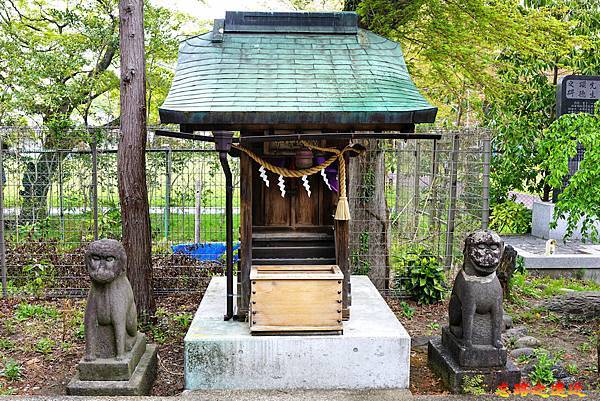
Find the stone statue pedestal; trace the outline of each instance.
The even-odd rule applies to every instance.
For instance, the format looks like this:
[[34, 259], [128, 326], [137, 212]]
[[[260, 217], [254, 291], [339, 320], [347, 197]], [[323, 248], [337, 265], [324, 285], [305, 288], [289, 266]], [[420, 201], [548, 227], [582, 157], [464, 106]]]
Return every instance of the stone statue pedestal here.
[[145, 335], [139, 332], [136, 337], [132, 339], [133, 344], [129, 352], [127, 352], [121, 361], [114, 358], [97, 358], [92, 361], [81, 360], [78, 365], [76, 374], [67, 386], [67, 395], [107, 396], [148, 395], [156, 374], [157, 360], [157, 346], [147, 344]]
[[472, 347], [468, 348], [464, 345], [462, 339], [458, 339], [451, 331], [448, 327], [443, 327], [442, 332], [442, 345], [447, 349], [457, 362], [459, 366], [468, 368], [485, 367], [501, 367], [507, 364], [507, 351], [506, 347], [496, 348], [494, 346], [474, 343]]
[[[428, 365], [442, 380], [447, 387], [454, 393], [462, 393], [463, 378], [479, 375], [483, 376], [485, 385], [489, 390], [493, 390], [503, 383], [507, 383], [512, 389], [521, 379], [520, 370], [509, 360], [507, 360], [505, 348], [497, 349], [491, 346], [476, 345], [469, 349], [465, 348], [460, 340], [451, 333], [448, 327], [443, 327], [442, 338], [431, 339], [428, 345]], [[489, 365], [482, 368], [481, 365]]]

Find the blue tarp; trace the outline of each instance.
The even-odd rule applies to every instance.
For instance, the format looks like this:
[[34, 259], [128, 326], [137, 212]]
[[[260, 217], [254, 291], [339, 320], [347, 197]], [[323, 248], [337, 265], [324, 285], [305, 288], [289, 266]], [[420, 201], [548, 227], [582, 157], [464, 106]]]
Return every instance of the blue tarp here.
[[[226, 242], [207, 242], [203, 243], [183, 244], [172, 245], [171, 247], [174, 253], [187, 255], [201, 261], [225, 261], [226, 246]], [[234, 254], [233, 261], [234, 263], [238, 261], [239, 257], [236, 251], [240, 247], [240, 242], [234, 242], [233, 247]]]

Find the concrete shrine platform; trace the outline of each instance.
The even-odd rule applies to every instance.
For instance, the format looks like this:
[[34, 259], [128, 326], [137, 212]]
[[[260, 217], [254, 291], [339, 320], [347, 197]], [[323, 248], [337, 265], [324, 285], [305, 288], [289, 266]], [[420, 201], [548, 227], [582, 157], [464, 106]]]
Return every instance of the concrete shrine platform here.
[[229, 389], [261, 389], [265, 390], [318, 389], [362, 389], [409, 388], [410, 337], [371, 282], [366, 276], [352, 276], [351, 281], [352, 289], [351, 319], [343, 323], [343, 335], [315, 335], [251, 336], [247, 322], [223, 321], [226, 303], [226, 277], [216, 277], [211, 280], [197, 312], [184, 340], [184, 364], [185, 386], [186, 390]]

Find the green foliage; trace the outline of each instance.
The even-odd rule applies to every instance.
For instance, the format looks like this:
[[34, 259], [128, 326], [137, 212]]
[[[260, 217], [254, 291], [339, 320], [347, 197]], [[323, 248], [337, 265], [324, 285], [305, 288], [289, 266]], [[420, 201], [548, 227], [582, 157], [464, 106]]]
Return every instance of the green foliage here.
[[43, 259], [24, 265], [22, 268], [25, 278], [25, 285], [23, 289], [27, 294], [39, 295], [42, 290], [52, 285], [54, 281], [55, 271], [54, 267], [50, 261]]
[[[504, 0], [491, 2], [483, 0], [446, 1], [442, 0], [421, 0], [400, 2], [393, 0], [362, 0], [357, 6], [362, 22], [370, 29], [384, 36], [400, 42], [405, 53], [408, 67], [418, 86], [427, 89], [426, 95], [441, 106], [440, 119], [450, 119], [460, 125], [466, 113], [473, 109], [481, 110], [485, 104], [480, 100], [485, 98], [489, 104], [514, 89], [498, 76], [497, 70], [510, 60], [500, 60], [497, 55], [509, 48], [525, 56], [544, 58], [548, 51], [556, 48], [567, 49], [571, 47], [566, 24], [543, 10], [521, 8], [516, 1]], [[347, 6], [355, 6], [357, 1], [347, 2]]]
[[561, 36], [566, 34], [563, 45], [558, 41], [543, 47], [543, 53], [538, 55], [529, 54], [511, 46], [504, 49], [499, 57], [500, 66], [497, 70], [497, 76], [504, 86], [510, 89], [491, 101], [485, 116], [485, 124], [495, 129], [497, 134], [494, 139], [491, 178], [491, 195], [495, 203], [504, 200], [509, 190], [522, 190], [548, 196], [550, 191], [544, 178], [547, 174], [545, 163], [546, 157], [543, 147], [545, 142], [553, 140], [546, 137], [546, 131], [555, 119], [555, 102], [556, 82], [565, 69], [573, 73], [597, 75], [600, 68], [599, 45], [597, 38], [600, 33], [600, 2], [596, 0], [550, 0], [541, 2], [535, 1], [525, 1], [526, 10], [556, 21], [563, 21]]
[[570, 179], [567, 185], [559, 196], [555, 206], [554, 219], [551, 227], [555, 228], [557, 219], [564, 218], [567, 222], [566, 238], [570, 237], [581, 221], [581, 234], [593, 241], [600, 241], [600, 234], [596, 225], [600, 220], [600, 113], [593, 115], [586, 114], [564, 115], [557, 120], [545, 131], [545, 135], [540, 147], [545, 160], [543, 166], [549, 173], [546, 179], [547, 183], [554, 188], [560, 189], [569, 173], [569, 159], [577, 155], [577, 145], [581, 144], [585, 150], [584, 156], [579, 165], [579, 169]]
[[446, 291], [445, 272], [438, 258], [432, 255], [432, 252], [422, 247], [418, 247], [408, 252], [400, 259], [398, 269], [398, 276], [407, 277], [401, 282], [405, 290], [420, 304], [430, 304], [439, 302], [444, 298]]
[[1, 383], [0, 384], [0, 396], [14, 395], [16, 392], [14, 388], [6, 385], [7, 384]]
[[35, 347], [35, 351], [44, 354], [50, 354], [55, 346], [56, 345], [54, 341], [48, 338], [41, 338], [36, 342]]
[[548, 386], [556, 382], [552, 369], [556, 362], [556, 360], [550, 356], [548, 352], [542, 349], [536, 349], [534, 353], [536, 361], [533, 367], [533, 370], [529, 373], [528, 378], [532, 384], [540, 384]]
[[181, 326], [182, 329], [187, 329], [190, 325], [193, 318], [193, 315], [190, 313], [181, 313], [173, 315], [173, 319], [174, 321]]
[[30, 319], [37, 319], [41, 320], [52, 319], [58, 318], [59, 312], [54, 308], [41, 305], [33, 305], [25, 303], [21, 303], [17, 305], [14, 316], [19, 321], [24, 321]]
[[584, 341], [585, 342], [581, 342], [577, 347], [577, 350], [585, 354], [589, 353], [592, 349], [592, 346], [590, 342]]
[[410, 320], [413, 318], [415, 312], [415, 308], [413, 308], [407, 303], [403, 301], [400, 304], [402, 316]]
[[9, 351], [15, 348], [15, 344], [12, 340], [5, 338], [0, 338], [0, 349], [3, 350], [7, 350]]
[[532, 215], [531, 211], [522, 204], [514, 201], [515, 200], [507, 200], [494, 206], [490, 218], [490, 229], [498, 232], [502, 234], [525, 234], [531, 231], [531, 223]]
[[[17, 0], [0, 3], [0, 72], [0, 92], [8, 94], [5, 102], [0, 98], [2, 124], [10, 116], [22, 113], [31, 118], [40, 117], [46, 126], [52, 127], [53, 134], [47, 140], [47, 144], [55, 146], [61, 143], [72, 143], [73, 139], [60, 134], [69, 120], [79, 117], [83, 123], [98, 113], [104, 117], [118, 110], [118, 96], [110, 98], [111, 93], [119, 90], [119, 79], [117, 72], [119, 56], [118, 1], [112, 0], [91, 2], [82, 0], [70, 1], [53, 1], [41, 0], [34, 2]], [[151, 116], [155, 116], [155, 109], [164, 99], [172, 74], [168, 66], [176, 59], [178, 44], [177, 33], [183, 20], [181, 15], [172, 12], [165, 8], [152, 6], [149, 2], [145, 2], [145, 33], [149, 98]]]
[[99, 238], [121, 239], [122, 233], [122, 222], [120, 205], [114, 203], [109, 206], [107, 210], [103, 211], [98, 217], [98, 234]]
[[568, 375], [574, 376], [578, 374], [579, 373], [579, 369], [576, 363], [569, 363], [565, 365], [565, 367], [566, 371], [570, 374]]
[[484, 379], [483, 375], [475, 375], [471, 376], [463, 376], [462, 390], [464, 394], [474, 395], [477, 396], [485, 394], [487, 392], [484, 388]]
[[20, 380], [22, 376], [23, 366], [12, 358], [8, 358], [3, 361], [3, 368], [0, 373], [4, 377], [8, 380], [13, 381]]
[[362, 275], [367, 275], [371, 268], [369, 258], [369, 232], [364, 231], [359, 234], [359, 244], [358, 248], [354, 249], [351, 255], [352, 261], [352, 265], [355, 266], [353, 274]]

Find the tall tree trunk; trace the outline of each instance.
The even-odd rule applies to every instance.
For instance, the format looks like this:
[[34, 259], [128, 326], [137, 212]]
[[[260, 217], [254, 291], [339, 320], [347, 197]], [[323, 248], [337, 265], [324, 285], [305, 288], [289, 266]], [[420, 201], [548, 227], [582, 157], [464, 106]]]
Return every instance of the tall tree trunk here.
[[151, 247], [151, 233], [145, 163], [146, 129], [146, 92], [143, 17], [143, 0], [119, 0], [121, 61], [120, 67], [121, 73], [120, 97], [121, 119], [121, 133], [117, 156], [118, 179], [122, 221], [123, 242], [128, 258], [127, 269], [140, 319], [147, 322], [149, 317], [153, 315], [155, 310], [152, 282]]
[[391, 243], [390, 228], [385, 191], [386, 172], [385, 165], [385, 153], [379, 145], [377, 140], [365, 140], [362, 144], [367, 147], [367, 152], [359, 157], [351, 158], [349, 168], [349, 203], [351, 216], [350, 225], [351, 251], [351, 267], [355, 273], [367, 274], [378, 289], [384, 289], [388, 287], [389, 281], [389, 251]]

